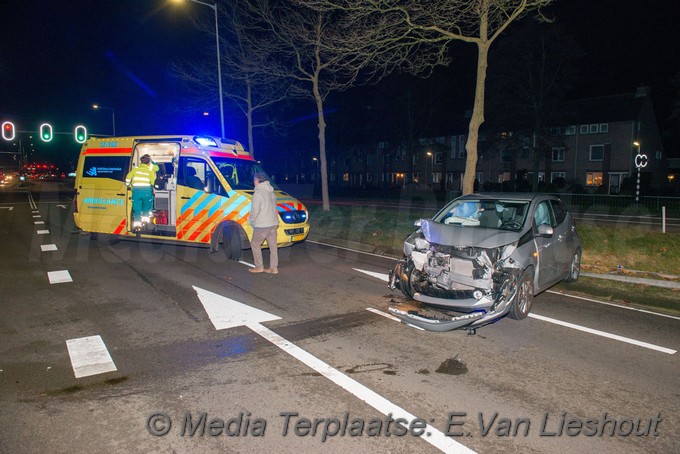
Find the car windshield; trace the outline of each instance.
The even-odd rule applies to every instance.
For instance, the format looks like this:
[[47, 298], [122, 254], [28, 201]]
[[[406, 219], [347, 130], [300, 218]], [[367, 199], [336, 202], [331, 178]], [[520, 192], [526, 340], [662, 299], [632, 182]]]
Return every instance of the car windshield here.
[[[232, 189], [239, 190], [254, 190], [254, 185], [253, 178], [255, 174], [260, 172], [267, 173], [257, 162], [240, 159], [223, 158], [213, 157], [213, 161]], [[272, 181], [269, 182], [278, 191], [278, 186]]]
[[528, 211], [529, 201], [494, 199], [471, 199], [467, 198], [453, 200], [436, 215], [433, 220], [442, 224], [478, 227], [517, 231], [522, 230]]

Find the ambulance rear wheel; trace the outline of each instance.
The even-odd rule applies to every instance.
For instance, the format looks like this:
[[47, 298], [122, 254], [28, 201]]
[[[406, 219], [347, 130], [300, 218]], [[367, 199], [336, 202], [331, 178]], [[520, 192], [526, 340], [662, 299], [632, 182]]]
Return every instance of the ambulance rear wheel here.
[[233, 260], [237, 261], [241, 259], [242, 254], [241, 245], [241, 240], [239, 232], [237, 227], [231, 226], [225, 226], [223, 230], [223, 249], [228, 260]]

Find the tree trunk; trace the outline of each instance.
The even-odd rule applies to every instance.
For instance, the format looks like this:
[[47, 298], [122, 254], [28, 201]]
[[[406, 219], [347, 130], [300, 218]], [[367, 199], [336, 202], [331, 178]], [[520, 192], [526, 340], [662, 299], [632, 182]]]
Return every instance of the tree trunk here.
[[318, 120], [320, 160], [321, 185], [322, 195], [322, 203], [323, 211], [330, 211], [327, 175], [326, 144], [325, 130], [326, 126], [323, 110], [323, 99], [320, 93], [317, 77], [314, 81], [313, 91], [317, 109]]
[[[478, 54], [477, 73], [474, 104], [472, 115], [469, 125], [469, 132], [466, 147], [467, 156], [463, 184], [463, 195], [470, 194], [474, 191], [474, 184], [476, 176], [476, 167], [478, 159], [478, 145], [479, 129], [484, 120], [485, 80], [486, 80], [488, 61], [488, 54], [490, 43], [484, 39], [478, 43]], [[482, 20], [482, 36], [486, 36], [486, 20]]]
[[246, 93], [247, 101], [247, 122], [248, 144], [250, 153], [253, 158], [255, 158], [255, 152], [253, 134], [253, 117], [252, 94], [250, 80], [246, 80], [246, 85], [247, 95]]

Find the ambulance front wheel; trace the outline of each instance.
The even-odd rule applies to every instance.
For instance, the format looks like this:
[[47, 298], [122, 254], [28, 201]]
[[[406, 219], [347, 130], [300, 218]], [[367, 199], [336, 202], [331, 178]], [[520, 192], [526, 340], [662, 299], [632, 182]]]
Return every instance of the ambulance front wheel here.
[[223, 234], [222, 238], [223, 242], [223, 249], [228, 260], [233, 260], [237, 261], [241, 259], [242, 254], [240, 233], [239, 235], [238, 227], [226, 225], [223, 229]]

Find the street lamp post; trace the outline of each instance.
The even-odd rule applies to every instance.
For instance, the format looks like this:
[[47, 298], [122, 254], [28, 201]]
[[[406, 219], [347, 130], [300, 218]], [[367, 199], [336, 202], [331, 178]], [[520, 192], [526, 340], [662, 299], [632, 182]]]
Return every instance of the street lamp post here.
[[221, 133], [221, 137], [225, 137], [224, 115], [222, 83], [220, 53], [219, 33], [218, 20], [218, 11], [217, 4], [212, 4], [208, 3], [198, 0], [189, 0], [191, 1], [208, 7], [213, 9], [215, 17], [216, 50], [217, 54], [218, 83], [219, 94], [220, 116]]
[[[431, 164], [430, 168], [431, 170], [430, 175], [428, 179], [429, 185], [433, 187], [434, 180], [433, 176], [434, 172], [433, 165], [434, 165], [433, 160], [433, 154], [430, 150], [426, 153], [430, 160]], [[426, 174], [427, 172], [427, 167], [426, 169]]]
[[94, 110], [103, 109], [111, 110], [112, 114], [112, 118], [113, 136], [116, 136], [115, 117], [115, 109], [110, 107], [101, 106], [97, 104], [93, 104], [92, 106]]

